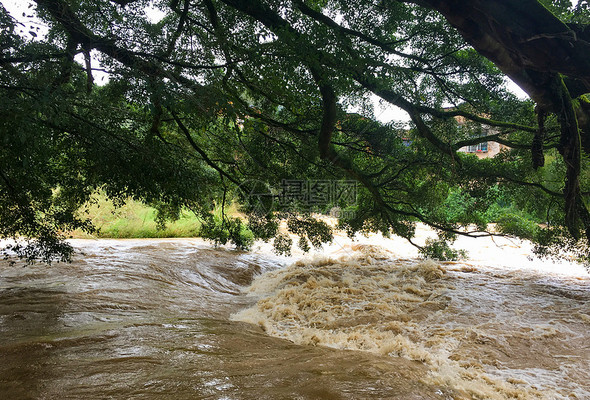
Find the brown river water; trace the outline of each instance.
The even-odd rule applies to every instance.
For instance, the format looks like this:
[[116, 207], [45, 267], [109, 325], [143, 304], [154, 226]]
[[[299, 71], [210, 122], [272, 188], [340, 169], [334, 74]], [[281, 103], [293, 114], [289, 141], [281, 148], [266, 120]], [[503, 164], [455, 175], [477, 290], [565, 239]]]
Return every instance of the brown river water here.
[[266, 246], [249, 253], [214, 247], [198, 240], [74, 240], [78, 252], [72, 264], [30, 265], [0, 263], [0, 399], [469, 399], [590, 399], [590, 276], [582, 267], [556, 267], [546, 263], [527, 268], [502, 265], [502, 249], [491, 248], [498, 262], [437, 263], [419, 260], [393, 248], [386, 239], [356, 244], [342, 239], [319, 254], [289, 258], [273, 256]]

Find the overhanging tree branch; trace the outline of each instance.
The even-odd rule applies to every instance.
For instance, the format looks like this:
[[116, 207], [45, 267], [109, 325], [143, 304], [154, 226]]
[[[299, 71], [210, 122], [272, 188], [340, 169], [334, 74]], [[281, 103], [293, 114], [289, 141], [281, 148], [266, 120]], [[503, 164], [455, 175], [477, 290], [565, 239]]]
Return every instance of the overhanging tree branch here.
[[174, 111], [170, 108], [168, 108], [176, 123], [187, 139], [192, 148], [199, 153], [202, 158], [208, 165], [214, 169], [223, 177], [225, 177], [233, 183], [239, 186], [240, 182], [226, 172], [214, 163], [209, 157], [204, 150], [201, 149], [194, 140], [188, 129], [182, 121]]

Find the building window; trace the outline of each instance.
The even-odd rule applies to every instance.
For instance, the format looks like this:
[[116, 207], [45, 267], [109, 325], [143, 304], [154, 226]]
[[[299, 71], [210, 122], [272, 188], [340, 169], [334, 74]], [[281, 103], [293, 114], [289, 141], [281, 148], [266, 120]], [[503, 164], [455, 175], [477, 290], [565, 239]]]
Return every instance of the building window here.
[[466, 152], [470, 153], [483, 152], [487, 152], [488, 150], [488, 142], [483, 142], [476, 145], [467, 146]]

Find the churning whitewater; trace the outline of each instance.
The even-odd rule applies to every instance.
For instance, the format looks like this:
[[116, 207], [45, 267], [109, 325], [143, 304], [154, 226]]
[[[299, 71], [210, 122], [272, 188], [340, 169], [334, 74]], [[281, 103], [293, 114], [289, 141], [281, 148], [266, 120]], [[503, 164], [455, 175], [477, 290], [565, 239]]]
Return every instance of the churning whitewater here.
[[234, 320], [256, 324], [271, 336], [284, 338], [301, 345], [326, 346], [342, 350], [360, 350], [393, 357], [400, 357], [424, 363], [430, 371], [420, 379], [426, 384], [443, 387], [455, 399], [552, 399], [561, 398], [590, 399], [590, 347], [588, 331], [590, 324], [590, 292], [587, 279], [547, 279], [543, 276], [520, 271], [512, 273], [481, 269], [456, 263], [439, 264], [435, 262], [393, 258], [391, 253], [375, 246], [352, 245], [346, 256], [335, 258], [319, 256], [298, 261], [286, 268], [258, 276], [246, 292], [260, 298], [255, 305], [232, 316]]

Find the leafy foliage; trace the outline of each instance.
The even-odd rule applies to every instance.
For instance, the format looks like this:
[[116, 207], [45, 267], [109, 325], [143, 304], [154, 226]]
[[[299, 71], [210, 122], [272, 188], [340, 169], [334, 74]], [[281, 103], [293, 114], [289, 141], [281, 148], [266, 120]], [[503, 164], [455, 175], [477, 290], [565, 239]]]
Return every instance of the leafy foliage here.
[[[544, 27], [565, 27], [583, 39], [587, 20], [587, 1], [572, 7], [564, 2], [527, 0], [527, 20], [545, 22], [521, 30], [518, 20], [526, 6], [513, 3], [515, 15], [496, 15], [496, 9], [477, 0], [467, 6], [488, 11], [455, 16], [434, 0], [348, 3], [340, 0], [278, 2], [273, 0], [133, 1], [37, 0], [35, 14], [48, 28], [47, 34], [27, 34], [17, 17], [0, 8], [0, 238], [33, 238], [4, 250], [31, 259], [69, 258], [72, 250], [63, 241], [63, 233], [75, 229], [93, 230], [93, 225], [76, 211], [99, 189], [117, 204], [130, 197], [157, 208], [160, 225], [189, 209], [202, 220], [201, 236], [247, 249], [255, 238], [272, 241], [278, 252], [289, 253], [293, 241], [288, 234], [298, 236], [298, 246], [306, 250], [332, 240], [332, 228], [313, 215], [341, 210], [340, 226], [350, 234], [376, 232], [413, 238], [418, 221], [441, 231], [441, 240], [426, 244], [424, 254], [446, 258], [456, 257], [445, 242], [456, 236], [486, 231], [489, 222], [497, 222], [501, 232], [537, 241], [540, 254], [559, 253], [559, 238], [569, 237], [572, 249], [583, 249], [590, 233], [588, 151], [588, 107], [584, 53], [572, 58], [565, 68], [556, 56], [552, 65], [532, 71], [527, 60], [542, 56], [567, 39], [566, 53], [584, 44], [557, 35], [548, 43]], [[374, 96], [407, 112], [411, 124], [381, 123], [373, 110]], [[459, 151], [462, 147], [489, 141], [501, 143], [506, 149], [493, 159], [482, 159]], [[494, 32], [467, 32], [460, 22], [476, 17], [488, 22], [501, 17], [511, 18]], [[520, 100], [506, 90], [504, 71], [522, 81], [534, 101]], [[353, 199], [338, 194], [338, 184], [353, 180], [359, 184]], [[301, 181], [309, 188], [297, 193], [284, 192], [283, 182]], [[241, 216], [229, 217], [222, 205], [239, 202]], [[319, 201], [308, 185], [333, 187]], [[500, 44], [490, 49], [478, 41], [484, 33]], [[505, 49], [524, 56], [505, 66]], [[513, 29], [514, 42], [504, 44], [501, 32]], [[160, 11], [162, 19], [151, 20], [149, 9]], [[103, 85], [96, 85], [99, 72], [106, 77]], [[473, 23], [473, 30], [491, 25]], [[580, 132], [570, 130], [575, 119]]]
[[435, 259], [443, 261], [451, 261], [456, 260], [463, 259], [467, 257], [467, 253], [463, 250], [458, 250], [452, 249], [449, 245], [447, 241], [439, 239], [438, 240], [432, 239], [427, 239], [424, 247], [420, 249], [420, 252], [423, 257], [428, 258]]

